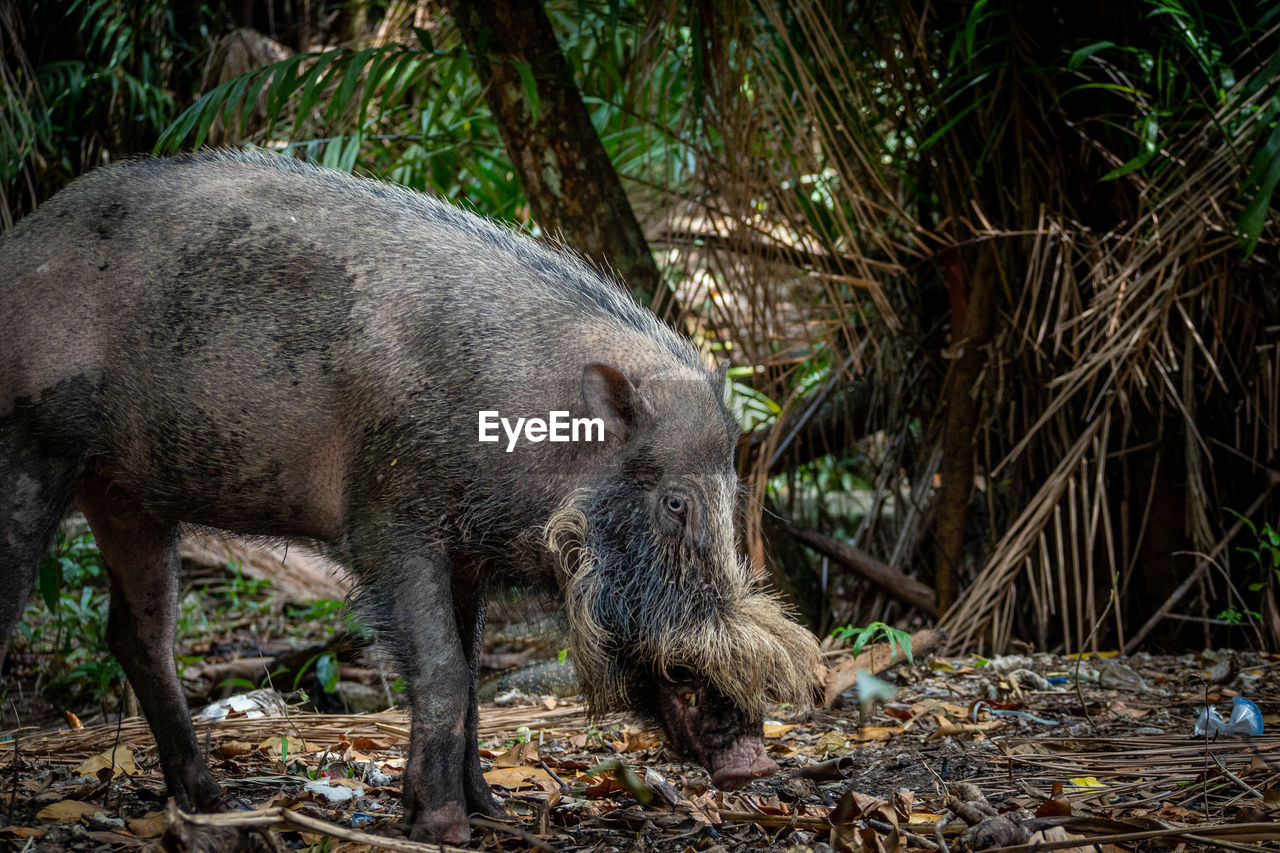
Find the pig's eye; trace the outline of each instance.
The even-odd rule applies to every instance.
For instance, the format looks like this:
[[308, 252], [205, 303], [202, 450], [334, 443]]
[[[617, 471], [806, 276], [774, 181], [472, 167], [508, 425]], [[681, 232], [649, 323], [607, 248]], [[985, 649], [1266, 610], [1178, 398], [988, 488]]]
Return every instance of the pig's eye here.
[[684, 498], [676, 494], [669, 494], [665, 500], [665, 508], [672, 516], [679, 520], [683, 520], [686, 512], [686, 502]]

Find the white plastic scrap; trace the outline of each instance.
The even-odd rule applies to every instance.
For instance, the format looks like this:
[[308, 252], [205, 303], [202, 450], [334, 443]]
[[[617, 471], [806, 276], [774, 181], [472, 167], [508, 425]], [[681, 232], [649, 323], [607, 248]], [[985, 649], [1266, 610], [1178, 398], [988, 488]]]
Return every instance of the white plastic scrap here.
[[207, 705], [195, 715], [197, 721], [220, 721], [233, 714], [241, 714], [250, 719], [287, 715], [288, 709], [278, 692], [265, 688], [246, 693], [230, 696]]
[[303, 789], [325, 799], [330, 803], [341, 803], [364, 795], [364, 789], [360, 785], [354, 788], [333, 784], [327, 779], [318, 779], [307, 782]]

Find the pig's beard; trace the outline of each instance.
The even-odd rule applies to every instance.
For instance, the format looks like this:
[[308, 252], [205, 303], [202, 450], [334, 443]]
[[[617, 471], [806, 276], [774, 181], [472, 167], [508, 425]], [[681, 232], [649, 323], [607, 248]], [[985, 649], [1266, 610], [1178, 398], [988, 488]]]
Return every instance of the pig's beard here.
[[575, 494], [548, 522], [544, 540], [556, 559], [566, 611], [570, 649], [589, 705], [596, 711], [628, 710], [651, 719], [659, 717], [649, 699], [654, 682], [671, 682], [683, 671], [708, 684], [752, 719], [761, 719], [765, 701], [804, 704], [811, 701], [817, 682], [819, 651], [815, 638], [789, 618], [776, 596], [757, 587], [745, 563], [735, 560], [726, 565], [711, 565], [695, 549], [664, 544], [633, 518], [638, 502], [621, 495], [600, 495], [585, 491]]

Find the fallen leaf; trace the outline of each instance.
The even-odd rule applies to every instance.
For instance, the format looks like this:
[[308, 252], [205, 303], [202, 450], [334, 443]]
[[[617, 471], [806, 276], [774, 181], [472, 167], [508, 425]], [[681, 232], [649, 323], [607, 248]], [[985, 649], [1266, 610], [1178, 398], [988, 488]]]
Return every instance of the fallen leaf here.
[[1071, 804], [1069, 799], [1065, 797], [1047, 799], [1036, 809], [1035, 816], [1039, 818], [1052, 817], [1067, 817], [1073, 814]]
[[1004, 727], [1005, 723], [1001, 720], [993, 720], [977, 723], [954, 723], [942, 714], [933, 714], [934, 718], [938, 725], [938, 729], [928, 735], [926, 741], [946, 736], [964, 734], [976, 734], [983, 733]]
[[859, 743], [887, 740], [894, 735], [901, 733], [902, 729], [898, 727], [888, 726], [865, 726], [858, 729], [849, 739]]
[[387, 740], [364, 737], [357, 737], [352, 739], [352, 745], [355, 749], [369, 752], [386, 750], [393, 746], [391, 742]]
[[1090, 776], [1084, 776], [1080, 777], [1071, 777], [1067, 781], [1078, 790], [1085, 790], [1106, 789], [1108, 786], [1101, 782], [1096, 777]]
[[830, 753], [840, 751], [847, 751], [847, 739], [843, 734], [832, 731], [824, 733], [818, 737], [815, 746], [817, 753], [824, 756]]
[[164, 830], [164, 813], [156, 810], [140, 818], [128, 819], [126, 822], [131, 832], [140, 838], [151, 838], [160, 836]]
[[250, 742], [232, 740], [218, 745], [214, 751], [219, 757], [226, 758], [234, 758], [249, 754], [255, 750], [255, 746]]
[[492, 785], [500, 785], [509, 789], [540, 787], [539, 782], [549, 782], [555, 785], [546, 771], [539, 767], [515, 766], [495, 767], [483, 774], [486, 781]]
[[322, 751], [323, 747], [307, 743], [298, 737], [280, 736], [272, 736], [261, 741], [256, 748], [265, 753], [279, 756], [287, 753], [290, 758], [305, 754]]
[[362, 789], [366, 786], [359, 779], [334, 776], [327, 774], [322, 778], [331, 785], [355, 789]]
[[38, 812], [37, 818], [43, 821], [65, 823], [76, 822], [84, 818], [90, 817], [95, 813], [103, 811], [103, 807], [75, 800], [61, 800], [45, 807]]
[[134, 776], [140, 773], [134, 761], [133, 753], [127, 746], [119, 745], [110, 750], [93, 755], [76, 768], [75, 773], [84, 776], [96, 776], [100, 770], [108, 769], [114, 766], [114, 776], [118, 777], [123, 775]]
[[[1028, 846], [1034, 846], [1042, 844], [1067, 842], [1078, 839], [1083, 840], [1085, 836], [1068, 833], [1066, 829], [1060, 826], [1054, 826], [1032, 834]], [[1097, 849], [1095, 845], [1082, 845], [1075, 847], [1060, 846], [1056, 848], [1064, 853], [1086, 853]]]
[[537, 744], [531, 741], [517, 743], [506, 751], [493, 757], [495, 767], [516, 767], [536, 763], [538, 759]]
[[1111, 703], [1110, 710], [1119, 716], [1135, 720], [1144, 718], [1148, 716], [1152, 713], [1152, 709], [1138, 708], [1134, 708], [1127, 705], [1122, 701], [1116, 700]]
[[72, 730], [82, 730], [84, 726], [76, 714], [68, 710], [65, 713], [69, 725]]
[[779, 738], [784, 734], [798, 727], [798, 724], [785, 724], [772, 723], [763, 725], [764, 738]]

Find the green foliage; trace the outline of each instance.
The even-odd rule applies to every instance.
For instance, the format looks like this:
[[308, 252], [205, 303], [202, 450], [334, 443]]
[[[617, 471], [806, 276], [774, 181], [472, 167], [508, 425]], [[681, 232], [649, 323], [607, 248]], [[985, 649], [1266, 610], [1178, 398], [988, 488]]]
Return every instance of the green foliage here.
[[[1256, 594], [1262, 593], [1270, 583], [1280, 590], [1280, 530], [1269, 522], [1265, 522], [1259, 527], [1255, 522], [1232, 509], [1226, 507], [1226, 511], [1240, 519], [1248, 529], [1255, 541], [1249, 545], [1239, 546], [1235, 550], [1252, 558], [1253, 577], [1247, 585], [1249, 591]], [[1241, 614], [1256, 620], [1261, 618], [1260, 613], [1247, 609], [1238, 611], [1231, 607], [1218, 618], [1236, 622], [1241, 621]]]
[[210, 592], [226, 596], [226, 603], [233, 612], [253, 613], [268, 610], [272, 604], [269, 592], [270, 584], [268, 580], [248, 577], [243, 574], [241, 561], [229, 559], [225, 564], [226, 569], [232, 574], [228, 582], [208, 588], [205, 593]]
[[1241, 625], [1246, 619], [1255, 620], [1261, 619], [1261, 614], [1256, 611], [1245, 609], [1240, 609], [1233, 605], [1229, 605], [1217, 614], [1217, 619], [1232, 625]]
[[[1096, 119], [1129, 137], [1130, 157], [1102, 178], [1111, 181], [1139, 171], [1153, 176], [1166, 169], [1181, 169], [1185, 163], [1167, 155], [1176, 136], [1211, 116], [1236, 147], [1234, 156], [1249, 164], [1239, 197], [1242, 207], [1236, 223], [1247, 256], [1254, 250], [1270, 211], [1276, 186], [1280, 183], [1280, 93], [1275, 90], [1280, 54], [1274, 52], [1274, 34], [1266, 36], [1280, 6], [1253, 8], [1228, 4], [1221, 7], [1177, 0], [1145, 0], [1141, 4], [1153, 39], [1145, 43], [1118, 44], [1109, 40], [1094, 41], [1073, 51], [1063, 69], [1086, 81], [1063, 94], [1063, 100], [1087, 91], [1110, 93], [1114, 112], [1102, 112]], [[1264, 66], [1256, 64], [1270, 44], [1273, 49]]]
[[[190, 84], [199, 67], [192, 54], [201, 49], [188, 38], [199, 38], [218, 14], [212, 7], [201, 4], [178, 8], [166, 0], [144, 0], [122, 3], [111, 0], [72, 0], [66, 3], [34, 3], [24, 16], [20, 43], [16, 30], [3, 33], [18, 44], [4, 59], [4, 74], [0, 76], [0, 201], [6, 204], [6, 217], [41, 200], [38, 195], [101, 161], [104, 155], [117, 157], [147, 149], [175, 114], [175, 89]], [[18, 197], [23, 190], [30, 196], [21, 204]]]
[[46, 695], [68, 701], [80, 696], [104, 704], [124, 682], [123, 671], [108, 649], [107, 638], [109, 603], [106, 573], [91, 533], [68, 534], [59, 531], [57, 540], [42, 561], [37, 574], [37, 596], [29, 603], [19, 627], [24, 642], [30, 650], [53, 655], [53, 674], [44, 689]]
[[316, 673], [318, 681], [325, 693], [331, 694], [336, 691], [340, 673], [337, 657], [327, 653], [320, 656], [316, 661]]
[[853, 654], [857, 655], [872, 640], [882, 638], [889, 646], [892, 654], [896, 657], [899, 650], [909, 662], [914, 662], [910, 634], [880, 622], [873, 622], [864, 627], [845, 626], [834, 629], [831, 634], [835, 639], [850, 643]]
[[290, 604], [286, 606], [286, 613], [291, 620], [327, 622], [332, 621], [334, 616], [341, 613], [345, 607], [345, 603], [339, 600], [323, 598], [312, 601], [304, 605]]
[[[359, 50], [342, 48], [295, 56], [251, 71], [215, 87], [179, 115], [158, 139], [157, 152], [202, 146], [220, 126], [229, 129], [231, 138], [298, 154], [344, 172], [360, 167], [408, 187], [462, 201], [487, 216], [513, 222], [528, 221], [527, 204], [469, 56], [450, 27], [437, 36], [418, 30], [418, 45], [393, 44]], [[688, 32], [659, 69], [647, 69], [642, 81], [627, 79], [625, 69], [634, 56], [644, 18], [631, 7], [602, 16], [593, 6], [577, 5], [572, 13], [548, 8], [560, 35], [562, 47], [604, 144], [621, 175], [646, 184], [665, 179], [689, 167], [688, 144], [670, 134], [667, 123], [688, 107], [687, 71], [681, 60], [692, 48]], [[535, 106], [538, 102], [531, 68], [516, 66]], [[264, 126], [252, 127], [253, 111], [260, 106], [266, 115]]]

